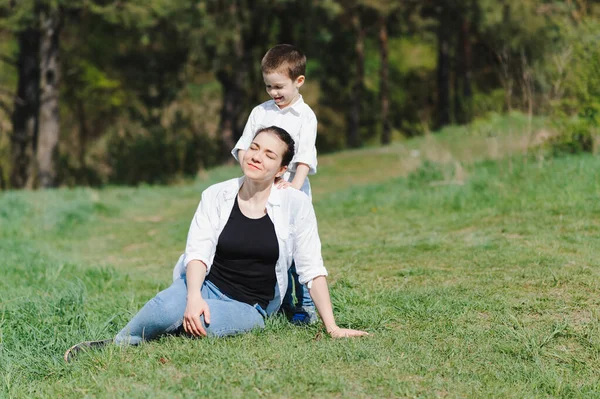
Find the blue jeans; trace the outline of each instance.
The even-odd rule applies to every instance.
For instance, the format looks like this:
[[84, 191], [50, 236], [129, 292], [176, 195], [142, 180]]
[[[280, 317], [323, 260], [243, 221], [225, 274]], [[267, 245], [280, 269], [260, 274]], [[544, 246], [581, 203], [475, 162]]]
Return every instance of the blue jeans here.
[[[183, 275], [181, 279], [176, 279], [170, 287], [162, 291], [149, 301], [117, 335], [113, 341], [118, 345], [130, 344], [135, 345], [143, 341], [156, 338], [164, 334], [182, 332], [183, 317], [187, 303], [187, 285], [186, 280]], [[223, 294], [211, 281], [205, 281], [201, 289], [201, 294], [209, 306], [211, 315], [211, 324], [205, 324], [203, 315], [200, 316], [203, 325], [209, 337], [219, 337], [244, 333], [256, 328], [264, 328], [264, 319], [266, 312], [258, 305], [253, 306], [232, 299]]]
[[283, 300], [282, 307], [288, 310], [294, 310], [294, 301], [292, 291], [295, 286], [295, 290], [296, 306], [301, 307], [307, 306], [312, 307], [316, 306], [312, 300], [307, 287], [299, 282], [299, 278], [295, 266], [293, 262], [288, 272], [288, 286]]

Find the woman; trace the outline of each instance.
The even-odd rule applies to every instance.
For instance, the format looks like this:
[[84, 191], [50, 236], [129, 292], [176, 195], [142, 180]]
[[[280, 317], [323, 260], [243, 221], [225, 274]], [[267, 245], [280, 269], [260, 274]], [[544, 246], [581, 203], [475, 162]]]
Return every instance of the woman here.
[[[150, 300], [114, 339], [115, 344], [134, 344], [182, 329], [193, 336], [224, 336], [237, 334], [264, 327], [264, 318], [277, 311], [287, 287], [287, 271], [294, 259], [301, 284], [306, 284], [328, 333], [334, 338], [368, 335], [363, 331], [339, 328], [335, 323], [321, 255], [321, 247], [314, 211], [308, 197], [297, 190], [276, 188], [277, 179], [283, 175], [294, 154], [294, 141], [286, 131], [277, 127], [268, 127], [258, 131], [242, 162], [243, 177], [213, 185], [204, 191], [189, 230], [185, 252], [178, 261], [173, 273], [173, 284]], [[65, 353], [66, 362], [80, 349], [108, 344], [114, 340], [79, 343]]]

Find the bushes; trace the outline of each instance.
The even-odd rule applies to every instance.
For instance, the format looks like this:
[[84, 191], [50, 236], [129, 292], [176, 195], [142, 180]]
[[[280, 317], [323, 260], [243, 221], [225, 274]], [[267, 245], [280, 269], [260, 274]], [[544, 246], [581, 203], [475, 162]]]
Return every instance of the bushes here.
[[594, 148], [595, 136], [598, 134], [597, 127], [592, 124], [588, 120], [580, 118], [557, 122], [558, 134], [552, 137], [548, 140], [547, 145], [552, 155], [571, 154], [586, 152], [593, 152]]
[[146, 128], [138, 124], [131, 123], [118, 132], [111, 134], [106, 146], [107, 156], [111, 169], [109, 177], [110, 181], [117, 183], [134, 184], [141, 182], [150, 183], [166, 183], [175, 176], [192, 175], [202, 168], [213, 165], [217, 162], [216, 142], [182, 124], [176, 124], [167, 128], [157, 125]]
[[590, 152], [594, 151], [596, 137], [600, 131], [600, 48], [596, 45], [600, 37], [600, 27], [589, 21], [583, 21], [578, 25], [569, 29], [564, 27], [566, 40], [564, 44], [571, 55], [570, 60], [566, 68], [563, 86], [564, 90], [563, 96], [553, 104], [553, 112], [558, 134], [548, 141], [549, 148], [553, 154], [567, 153]]

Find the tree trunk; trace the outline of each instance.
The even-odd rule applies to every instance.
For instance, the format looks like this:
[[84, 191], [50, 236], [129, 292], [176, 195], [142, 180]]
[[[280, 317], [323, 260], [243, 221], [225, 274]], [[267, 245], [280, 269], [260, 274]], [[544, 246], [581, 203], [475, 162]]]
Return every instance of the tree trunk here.
[[451, 114], [454, 118], [454, 123], [460, 124], [463, 117], [463, 109], [461, 88], [462, 78], [462, 56], [460, 46], [461, 40], [459, 36], [454, 45], [454, 51], [451, 55], [450, 80], [452, 87], [451, 93], [453, 97], [451, 112]]
[[6, 184], [4, 177], [4, 174], [3, 169], [0, 165], [0, 191], [2, 191], [7, 189]]
[[[265, 50], [263, 45], [269, 42], [271, 30], [270, 26], [273, 16], [262, 8], [254, 8], [246, 14], [243, 24], [249, 32], [242, 34], [241, 48], [240, 52], [243, 57], [243, 61], [239, 66], [245, 78], [240, 82], [241, 88], [244, 92], [243, 99], [240, 110], [241, 114], [239, 118], [240, 122], [240, 130], [235, 133], [235, 140], [239, 139], [242, 133], [244, 118], [248, 116], [252, 108], [263, 101], [264, 91], [264, 82], [260, 65]], [[288, 42], [281, 39], [280, 43], [295, 43], [288, 35]], [[294, 19], [289, 19], [288, 23], [294, 23]], [[276, 14], [275, 18], [282, 18]], [[290, 29], [283, 29], [283, 31], [290, 31]]]
[[231, 151], [242, 132], [241, 121], [244, 108], [244, 84], [248, 76], [248, 72], [246, 68], [247, 60], [245, 59], [244, 36], [242, 30], [242, 26], [245, 18], [243, 10], [239, 8], [236, 2], [233, 2], [229, 5], [228, 12], [231, 19], [237, 21], [236, 26], [237, 34], [231, 50], [231, 62], [216, 72], [216, 76], [223, 89], [223, 97], [220, 115], [219, 129], [220, 141], [219, 155], [222, 161], [232, 160]]
[[79, 148], [78, 154], [80, 181], [84, 184], [89, 184], [88, 173], [85, 157], [87, 149], [87, 144], [89, 133], [86, 116], [85, 105], [82, 99], [77, 99], [77, 116], [79, 123]]
[[359, 12], [357, 10], [353, 16], [353, 24], [355, 28], [357, 36], [355, 45], [356, 61], [355, 68], [356, 66], [355, 80], [352, 92], [352, 105], [350, 109], [351, 110], [347, 141], [348, 146], [352, 148], [356, 148], [360, 146], [360, 116], [363, 90], [364, 72], [364, 48], [365, 30], [361, 23]]
[[449, 11], [447, 6], [443, 6], [441, 10], [439, 18], [438, 37], [438, 51], [437, 74], [438, 99], [437, 110], [437, 129], [450, 123], [450, 81], [450, 66], [449, 49], [450, 45], [448, 24], [449, 20]]
[[[512, 103], [513, 79], [511, 72], [511, 52], [507, 45], [505, 44], [502, 49], [501, 54], [497, 57], [499, 58], [502, 76], [502, 82], [505, 92], [505, 101], [508, 113], [512, 111]], [[506, 3], [503, 6], [503, 21], [506, 26], [510, 26], [511, 21], [511, 11], [510, 4]]]
[[[458, 20], [460, 27], [458, 38], [456, 45], [456, 59], [455, 82], [455, 113], [456, 121], [461, 124], [468, 123], [471, 119], [472, 100], [471, 79], [471, 54], [470, 31], [470, 20], [461, 15]], [[466, 14], [462, 10], [459, 14]]]
[[379, 34], [380, 52], [381, 67], [380, 68], [380, 90], [381, 110], [382, 128], [381, 143], [385, 145], [391, 143], [391, 126], [389, 116], [389, 108], [390, 104], [389, 95], [389, 74], [388, 51], [387, 17], [382, 16], [380, 20], [380, 30]]
[[240, 136], [242, 128], [240, 122], [243, 111], [243, 84], [241, 77], [245, 75], [240, 71], [235, 71], [231, 72], [222, 70], [217, 73], [217, 77], [223, 89], [223, 102], [220, 114], [219, 130], [220, 138], [220, 156], [223, 161], [231, 158], [231, 151], [234, 147], [236, 138]]
[[471, 21], [468, 19], [464, 19], [462, 27], [462, 37], [463, 41], [462, 50], [463, 63], [462, 78], [462, 90], [463, 100], [464, 122], [468, 123], [472, 120], [473, 114], [473, 108], [472, 99], [473, 95], [472, 88], [472, 60], [471, 31]]
[[41, 11], [41, 35], [40, 52], [41, 92], [39, 129], [37, 149], [37, 159], [39, 187], [48, 188], [56, 185], [56, 159], [58, 146], [60, 126], [59, 115], [59, 84], [60, 80], [59, 37], [61, 26], [61, 19], [60, 10], [46, 8]]
[[276, 15], [280, 26], [278, 34], [278, 39], [279, 43], [286, 44], [291, 44], [296, 42], [294, 39], [294, 32], [293, 28], [297, 22], [297, 19], [299, 15], [294, 13], [294, 9], [296, 5], [293, 1], [284, 5], [283, 4], [277, 7]]
[[39, 30], [31, 28], [18, 33], [19, 53], [17, 65], [18, 75], [18, 83], [12, 119], [13, 133], [11, 137], [11, 163], [10, 184], [12, 188], [23, 188], [29, 185], [31, 186], [35, 167], [35, 150], [37, 143], [37, 139], [39, 108], [39, 84], [40, 80], [39, 59]]

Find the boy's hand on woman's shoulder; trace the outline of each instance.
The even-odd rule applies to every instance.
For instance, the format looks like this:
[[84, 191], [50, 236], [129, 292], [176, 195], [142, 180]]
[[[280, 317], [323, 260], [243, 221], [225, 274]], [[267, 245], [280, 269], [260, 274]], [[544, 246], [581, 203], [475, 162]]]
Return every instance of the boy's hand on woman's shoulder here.
[[275, 183], [277, 188], [280, 189], [284, 189], [289, 187], [293, 187], [291, 183], [281, 178], [279, 178]]

